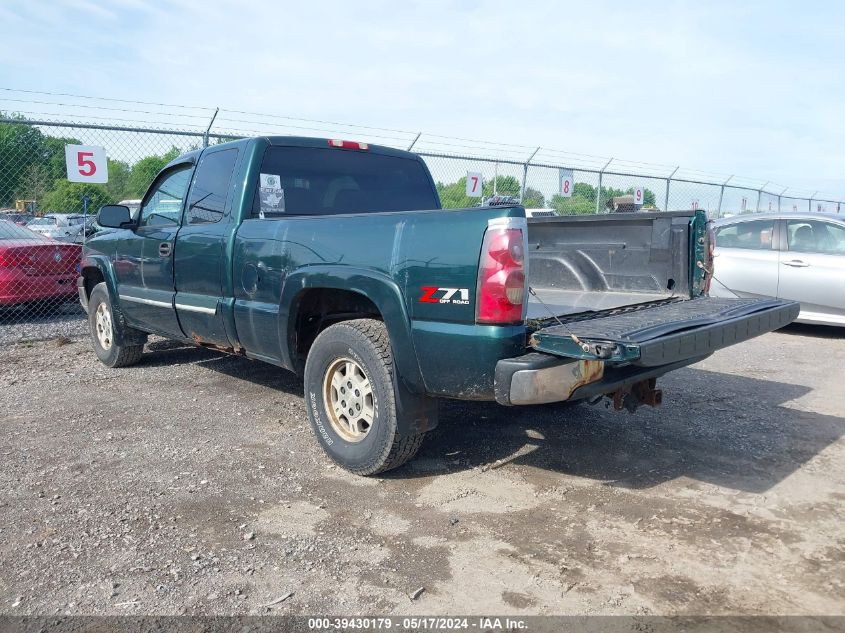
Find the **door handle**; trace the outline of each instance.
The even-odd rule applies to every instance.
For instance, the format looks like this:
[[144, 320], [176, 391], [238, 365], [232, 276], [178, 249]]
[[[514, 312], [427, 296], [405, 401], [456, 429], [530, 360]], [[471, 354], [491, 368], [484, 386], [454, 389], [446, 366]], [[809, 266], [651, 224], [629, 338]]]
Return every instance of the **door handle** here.
[[792, 260], [790, 261], [781, 262], [785, 265], [793, 267], [808, 267], [811, 265], [801, 260]]
[[172, 246], [170, 242], [163, 242], [159, 244], [158, 250], [160, 257], [167, 257], [171, 254], [172, 250]]

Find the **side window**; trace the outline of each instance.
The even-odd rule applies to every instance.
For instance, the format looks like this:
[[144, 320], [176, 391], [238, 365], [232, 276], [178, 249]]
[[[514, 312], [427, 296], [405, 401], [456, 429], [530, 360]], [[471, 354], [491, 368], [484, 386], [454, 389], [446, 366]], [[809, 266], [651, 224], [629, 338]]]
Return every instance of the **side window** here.
[[182, 210], [183, 204], [193, 170], [191, 165], [178, 168], [159, 180], [153, 191], [145, 200], [141, 208], [139, 226], [153, 226], [178, 225]]
[[216, 223], [224, 217], [225, 205], [238, 154], [238, 148], [233, 148], [207, 154], [203, 156], [197, 168], [196, 176], [190, 193], [186, 215], [186, 224]]
[[718, 227], [716, 231], [716, 248], [734, 248], [758, 250], [770, 250], [772, 246], [772, 241], [774, 230], [774, 220], [758, 220], [752, 221], [739, 222]]
[[787, 226], [787, 235], [789, 250], [797, 252], [810, 252], [845, 255], [845, 227], [824, 221], [804, 220], [789, 220]]

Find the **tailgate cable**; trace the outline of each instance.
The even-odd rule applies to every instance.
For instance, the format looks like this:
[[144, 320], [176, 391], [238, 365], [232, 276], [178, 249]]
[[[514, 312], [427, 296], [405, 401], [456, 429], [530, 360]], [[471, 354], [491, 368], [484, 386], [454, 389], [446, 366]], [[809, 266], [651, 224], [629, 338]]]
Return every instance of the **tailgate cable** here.
[[710, 275], [711, 279], [717, 282], [730, 292], [734, 292], [727, 285], [715, 276], [713, 268], [708, 268], [702, 261], [697, 261], [696, 266], [701, 269], [706, 273]]
[[567, 331], [571, 339], [586, 353], [592, 353], [589, 345], [581, 341], [570, 329], [549, 307], [538, 295], [534, 289], [530, 286], [528, 286], [528, 291], [530, 295], [537, 299], [540, 304], [546, 309], [555, 321]]

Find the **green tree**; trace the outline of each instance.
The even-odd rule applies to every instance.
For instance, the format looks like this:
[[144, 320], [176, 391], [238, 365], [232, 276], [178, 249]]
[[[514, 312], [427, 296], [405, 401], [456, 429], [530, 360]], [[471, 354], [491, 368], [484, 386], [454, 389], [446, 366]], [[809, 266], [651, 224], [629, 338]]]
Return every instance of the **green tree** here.
[[180, 154], [179, 148], [173, 147], [169, 151], [162, 155], [154, 155], [146, 157], [140, 160], [133, 165], [129, 174], [126, 191], [127, 198], [141, 198], [155, 177], [164, 167], [169, 162]]
[[111, 198], [116, 201], [133, 197], [129, 195], [129, 179], [131, 170], [128, 163], [108, 158], [108, 182], [105, 186]]
[[556, 194], [549, 200], [549, 206], [555, 210], [558, 214], [565, 215], [579, 215], [595, 213], [595, 201], [575, 194], [574, 193], [575, 189], [573, 187], [573, 196], [569, 197], [564, 197], [560, 194]]
[[79, 144], [78, 139], [46, 136], [36, 127], [28, 124], [24, 116], [0, 112], [0, 116], [13, 119], [18, 122], [0, 124], [0, 163], [3, 167], [3, 174], [0, 180], [0, 206], [12, 206], [19, 197], [31, 198], [33, 189], [40, 189], [44, 183], [51, 183], [55, 180], [66, 176], [64, 149], [65, 144]]
[[545, 199], [542, 193], [535, 189], [526, 186], [525, 192], [522, 198], [522, 205], [527, 208], [545, 208]]
[[445, 209], [465, 208], [475, 206], [479, 203], [480, 198], [471, 198], [466, 195], [466, 177], [462, 177], [457, 182], [449, 184], [438, 182], [436, 186], [441, 202], [442, 207]]
[[14, 195], [15, 199], [35, 200], [35, 211], [42, 208], [43, 199], [50, 188], [55, 179], [50, 177], [50, 171], [46, 166], [38, 164], [30, 164], [24, 171], [18, 181], [18, 188]]
[[493, 181], [484, 181], [482, 190], [485, 198], [493, 196], [495, 191], [496, 195], [511, 196], [520, 196], [521, 185], [516, 177], [500, 175], [495, 178], [495, 188]]
[[596, 194], [596, 188], [587, 183], [580, 182], [576, 182], [573, 187], [573, 197], [579, 197], [594, 203]]
[[101, 206], [115, 202], [104, 185], [87, 183], [72, 183], [65, 179], [57, 179], [52, 190], [46, 194], [40, 207], [43, 211], [59, 213], [81, 213], [83, 209], [82, 196], [87, 194], [90, 199], [88, 210], [90, 214], [95, 214]]

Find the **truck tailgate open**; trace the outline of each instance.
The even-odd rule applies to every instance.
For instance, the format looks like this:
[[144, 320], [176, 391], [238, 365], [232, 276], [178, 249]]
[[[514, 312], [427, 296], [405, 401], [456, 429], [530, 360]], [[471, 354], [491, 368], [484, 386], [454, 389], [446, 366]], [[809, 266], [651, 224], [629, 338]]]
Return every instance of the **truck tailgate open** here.
[[800, 305], [795, 302], [772, 299], [735, 299], [702, 297], [696, 299], [664, 302], [654, 306], [639, 306], [622, 310], [584, 314], [563, 323], [555, 322], [539, 329], [530, 336], [529, 345], [536, 350], [561, 357], [624, 362], [646, 367], [661, 366], [692, 358], [706, 356], [717, 350], [785, 326], [798, 316]]

